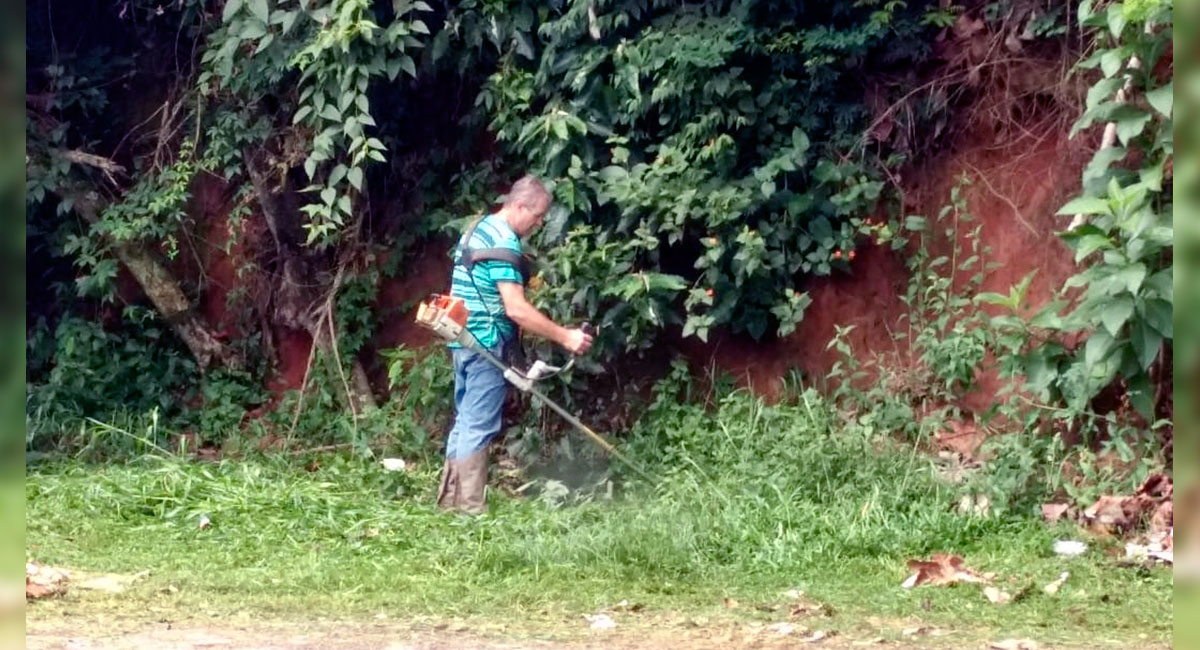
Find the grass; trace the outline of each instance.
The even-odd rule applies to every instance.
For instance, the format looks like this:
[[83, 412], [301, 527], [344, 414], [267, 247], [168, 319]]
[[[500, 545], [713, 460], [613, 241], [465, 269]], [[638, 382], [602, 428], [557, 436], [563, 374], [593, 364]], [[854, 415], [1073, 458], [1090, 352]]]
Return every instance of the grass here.
[[[432, 507], [437, 468], [425, 465], [406, 473], [386, 472], [378, 463], [337, 456], [321, 456], [318, 468], [293, 459], [262, 458], [199, 463], [172, 457], [143, 457], [125, 464], [88, 465], [64, 461], [30, 466], [26, 481], [27, 551], [40, 562], [94, 571], [129, 573], [150, 569], [152, 577], [121, 600], [125, 608], [224, 615], [247, 611], [273, 617], [323, 615], [495, 618], [561, 623], [626, 600], [643, 605], [647, 615], [771, 622], [786, 619], [786, 610], [765, 611], [754, 606], [782, 605], [780, 592], [797, 587], [836, 612], [823, 626], [873, 636], [879, 620], [916, 623], [1053, 641], [1101, 638], [1124, 642], [1171, 639], [1171, 572], [1117, 567], [1098, 544], [1083, 557], [1066, 561], [1051, 554], [1053, 540], [1080, 534], [1068, 528], [1048, 528], [1031, 516], [967, 516], [954, 511], [957, 489], [939, 480], [931, 463], [911, 447], [837, 423], [837, 413], [809, 393], [796, 403], [769, 407], [742, 393], [729, 394], [711, 412], [677, 404], [664, 393], [632, 434], [630, 449], [665, 480], [656, 487], [636, 486], [613, 499], [577, 492], [563, 503], [493, 494], [491, 515], [474, 519], [438, 513]], [[1032, 584], [1028, 597], [1003, 607], [989, 605], [975, 585], [904, 590], [905, 560], [936, 551], [958, 552], [977, 571], [993, 571], [1012, 594]], [[1046, 596], [1039, 589], [1067, 569], [1072, 575], [1059, 597]], [[736, 610], [723, 607], [726, 596], [742, 603]], [[197, 525], [202, 514], [213, 522], [206, 530]]]

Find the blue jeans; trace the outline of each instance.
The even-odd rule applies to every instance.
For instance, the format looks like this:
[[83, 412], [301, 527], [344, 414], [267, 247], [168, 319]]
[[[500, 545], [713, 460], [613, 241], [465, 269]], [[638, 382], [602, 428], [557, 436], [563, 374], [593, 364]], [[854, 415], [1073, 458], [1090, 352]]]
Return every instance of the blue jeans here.
[[[502, 411], [507, 389], [507, 383], [503, 376], [503, 372], [478, 352], [464, 348], [452, 349], [455, 384], [454, 388], [455, 418], [453, 426], [447, 438], [446, 457], [451, 460], [463, 459], [475, 452], [486, 448], [488, 444], [502, 429]], [[488, 350], [498, 358], [502, 358], [502, 344]]]

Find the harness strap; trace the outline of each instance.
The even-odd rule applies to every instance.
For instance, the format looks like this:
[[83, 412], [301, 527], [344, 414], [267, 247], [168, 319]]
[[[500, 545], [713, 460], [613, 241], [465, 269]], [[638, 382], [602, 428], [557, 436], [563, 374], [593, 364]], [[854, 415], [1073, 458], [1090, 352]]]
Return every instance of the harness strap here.
[[529, 258], [506, 248], [471, 248], [470, 243], [478, 224], [486, 217], [482, 216], [471, 223], [465, 233], [460, 249], [461, 253], [459, 262], [471, 273], [474, 265], [479, 262], [488, 260], [506, 262], [515, 266], [522, 276], [523, 283], [527, 286], [532, 276], [532, 265]]

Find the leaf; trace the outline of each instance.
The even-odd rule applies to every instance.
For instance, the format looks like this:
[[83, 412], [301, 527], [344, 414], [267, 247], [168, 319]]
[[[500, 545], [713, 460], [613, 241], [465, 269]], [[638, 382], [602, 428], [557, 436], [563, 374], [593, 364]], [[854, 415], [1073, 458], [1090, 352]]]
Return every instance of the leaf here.
[[325, 187], [320, 194], [321, 198], [325, 205], [332, 206], [337, 196], [336, 190], [332, 187]]
[[1098, 197], [1080, 196], [1070, 201], [1057, 211], [1056, 215], [1069, 215], [1082, 214], [1086, 215], [1103, 214], [1111, 214], [1111, 208], [1107, 200]]
[[927, 227], [927, 222], [926, 218], [920, 216], [912, 215], [905, 218], [905, 229], [913, 231], [924, 231]]
[[331, 104], [326, 104], [320, 114], [324, 118], [330, 121], [337, 122], [342, 122], [342, 115], [335, 105]]
[[1100, 59], [1101, 68], [1105, 76], [1109, 78], [1113, 77], [1119, 71], [1124, 63], [1123, 54], [1120, 49], [1112, 49], [1105, 52]]
[[331, 172], [328, 181], [328, 186], [335, 186], [347, 175], [347, 167], [343, 164], [338, 163]]
[[1139, 262], [1125, 267], [1118, 271], [1116, 275], [1126, 286], [1130, 293], [1136, 295], [1142, 284], [1147, 274], [1147, 269], [1145, 264]]
[[1123, 118], [1117, 121], [1117, 134], [1119, 139], [1122, 144], [1128, 146], [1130, 140], [1140, 135], [1144, 130], [1147, 123], [1151, 120], [1152, 116], [1149, 112], [1138, 111], [1139, 115], [1132, 115]]
[[1099, 81], [1088, 90], [1086, 104], [1086, 110], [1093, 110], [1100, 102], [1109, 98], [1123, 85], [1124, 80], [1116, 78], [1106, 78]]
[[252, 40], [260, 38], [266, 34], [266, 25], [258, 21], [251, 20], [243, 22], [243, 27], [240, 33], [240, 38], [247, 40]]
[[1099, 149], [1085, 168], [1082, 178], [1083, 184], [1087, 186], [1094, 181], [1103, 180], [1107, 174], [1110, 166], [1115, 162], [1122, 160], [1127, 155], [1127, 150], [1123, 147], [1114, 147]]
[[312, 106], [306, 105], [300, 108], [296, 113], [293, 118], [292, 124], [297, 124], [312, 112]]
[[412, 77], [415, 78], [417, 74], [414, 61], [409, 55], [402, 55], [400, 59], [400, 67]]
[[803, 155], [810, 148], [810, 140], [806, 133], [798, 127], [793, 129], [792, 136], [792, 144], [797, 156]]
[[233, 16], [239, 12], [243, 5], [243, 0], [227, 0], [222, 12], [222, 21], [227, 24]]
[[270, 15], [270, 11], [267, 0], [250, 0], [250, 8], [254, 15], [265, 24], [269, 21]]
[[274, 34], [268, 33], [259, 41], [258, 45], [254, 51], [253, 55], [258, 55], [268, 47], [269, 47], [275, 38]]
[[338, 199], [337, 204], [339, 209], [346, 215], [351, 215], [352, 205], [350, 196], [343, 194]]
[[428, 12], [432, 12], [433, 8], [428, 4], [422, 0], [417, 0], [413, 5], [413, 9], [420, 11]]
[[772, 181], [764, 181], [761, 185], [760, 189], [764, 197], [764, 198], [768, 198], [774, 194], [776, 189], [776, 184]]
[[1173, 80], [1165, 85], [1150, 91], [1146, 93], [1146, 98], [1149, 104], [1157, 111], [1165, 117], [1171, 117], [1173, 106]]
[[363, 172], [361, 167], [356, 166], [349, 169], [347, 173], [347, 177], [351, 185], [357, 190], [361, 192], [362, 188]]
[[1115, 2], [1108, 7], [1107, 18], [1110, 31], [1113, 37], [1119, 40], [1124, 29], [1127, 25], [1128, 21], [1125, 15], [1125, 2]]
[[963, 559], [956, 555], [941, 553], [935, 553], [930, 560], [908, 560], [907, 565], [914, 573], [901, 584], [906, 590], [924, 584], [936, 586], [961, 582], [982, 583], [987, 582], [986, 578], [965, 566]]
[[1134, 310], [1134, 303], [1132, 297], [1122, 296], [1108, 301], [1100, 313], [1100, 318], [1103, 325], [1114, 338], [1120, 336], [1122, 328], [1133, 314]]
[[555, 134], [559, 139], [564, 141], [569, 139], [569, 132], [565, 120], [559, 119], [555, 119], [551, 121], [551, 126]]
[[1140, 320], [1136, 320], [1131, 328], [1131, 342], [1138, 360], [1139, 367], [1145, 371], [1155, 360], [1159, 352], [1163, 340], [1162, 336], [1146, 323]]
[[431, 60], [435, 62], [439, 61], [446, 51], [449, 44], [449, 30], [442, 30], [434, 37], [431, 48]]
[[426, 35], [430, 34], [430, 30], [422, 20], [415, 20], [410, 22], [410, 27], [413, 32]]
[[1142, 305], [1142, 312], [1148, 324], [1167, 339], [1173, 339], [1173, 309], [1170, 303], [1160, 299], [1148, 299]]
[[1115, 343], [1113, 337], [1103, 330], [1097, 330], [1087, 339], [1084, 352], [1084, 360], [1087, 367], [1092, 368], [1108, 356]]
[[984, 588], [983, 592], [987, 600], [991, 603], [997, 605], [1003, 605], [1011, 602], [1012, 598], [1011, 594], [996, 587], [988, 585]]
[[1086, 235], [1080, 239], [1078, 246], [1076, 250], [1075, 261], [1079, 262], [1086, 258], [1093, 253], [1100, 250], [1113, 248], [1113, 244], [1107, 237], [1100, 235]]
[[306, 160], [304, 164], [304, 169], [308, 178], [312, 180], [315, 174], [316, 170], [317, 162], [314, 158], [310, 156]]

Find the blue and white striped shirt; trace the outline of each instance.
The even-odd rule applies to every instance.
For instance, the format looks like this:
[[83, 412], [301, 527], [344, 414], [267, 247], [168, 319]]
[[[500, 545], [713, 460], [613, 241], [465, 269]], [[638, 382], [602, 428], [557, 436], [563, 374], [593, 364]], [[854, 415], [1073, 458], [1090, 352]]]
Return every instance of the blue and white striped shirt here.
[[[468, 312], [467, 328], [485, 347], [494, 347], [503, 340], [512, 340], [515, 334], [515, 325], [506, 315], [497, 284], [501, 282], [510, 282], [522, 284], [524, 280], [519, 269], [509, 262], [494, 260], [477, 261], [470, 274], [459, 262], [464, 243], [461, 237], [454, 254], [451, 295], [464, 299]], [[475, 229], [470, 244], [470, 248], [504, 248], [512, 251], [518, 255], [522, 255], [522, 245], [519, 237], [502, 217], [492, 214], [483, 218]], [[451, 343], [449, 347], [462, 347], [456, 343]]]

